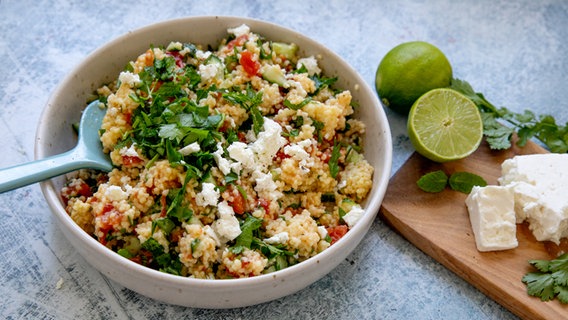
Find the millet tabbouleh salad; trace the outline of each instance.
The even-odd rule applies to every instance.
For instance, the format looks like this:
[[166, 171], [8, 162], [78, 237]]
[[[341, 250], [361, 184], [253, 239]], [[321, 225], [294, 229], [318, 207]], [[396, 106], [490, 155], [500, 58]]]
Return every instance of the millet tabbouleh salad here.
[[61, 191], [67, 212], [78, 225], [101, 243], [124, 257], [148, 267], [180, 276], [210, 279], [228, 279], [254, 276], [278, 270], [305, 260], [323, 251], [349, 231], [364, 212], [360, 205], [372, 187], [373, 168], [363, 157], [361, 148], [365, 125], [352, 117], [351, 92], [331, 88], [337, 78], [323, 77], [315, 57], [298, 57], [298, 47], [294, 44], [268, 41], [243, 25], [228, 30], [229, 34], [216, 51], [205, 50], [198, 45], [174, 42], [164, 48], [152, 47], [129, 64], [115, 82], [99, 89], [98, 96], [107, 109], [100, 133], [104, 150], [110, 154], [114, 169], [109, 173], [80, 170]]

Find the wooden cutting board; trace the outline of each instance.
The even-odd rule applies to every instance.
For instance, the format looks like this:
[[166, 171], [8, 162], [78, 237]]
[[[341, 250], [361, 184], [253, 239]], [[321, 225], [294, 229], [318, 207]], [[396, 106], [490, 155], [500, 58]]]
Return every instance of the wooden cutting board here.
[[505, 159], [521, 154], [546, 153], [547, 151], [531, 141], [523, 149], [516, 146], [504, 151], [494, 151], [484, 142], [476, 152], [465, 159], [445, 164], [433, 163], [415, 152], [391, 179], [378, 216], [417, 247], [512, 312], [523, 319], [561, 319], [568, 318], [568, 305], [563, 305], [557, 301], [543, 302], [539, 299], [527, 295], [525, 284], [520, 281], [523, 275], [533, 270], [527, 261], [533, 259], [549, 259], [554, 257], [561, 248], [568, 248], [568, 243], [561, 243], [560, 247], [550, 242], [545, 243], [536, 241], [526, 224], [517, 225], [517, 235], [519, 246], [512, 250], [481, 253], [477, 250], [465, 202], [467, 195], [450, 189], [434, 194], [425, 192], [416, 187], [416, 182], [423, 174], [437, 170], [444, 170], [448, 175], [457, 171], [465, 171], [475, 173], [481, 176], [490, 184], [497, 184], [497, 179], [501, 174], [501, 164]]

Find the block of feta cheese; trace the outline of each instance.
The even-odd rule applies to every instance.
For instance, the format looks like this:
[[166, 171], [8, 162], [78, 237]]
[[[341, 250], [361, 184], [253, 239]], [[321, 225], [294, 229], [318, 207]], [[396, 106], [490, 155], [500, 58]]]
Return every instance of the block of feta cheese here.
[[518, 246], [518, 242], [516, 236], [516, 219], [514, 209], [514, 195], [512, 190], [508, 187], [496, 186], [489, 186], [483, 187], [475, 186], [466, 199], [466, 204], [469, 212], [469, 216], [478, 250], [483, 252], [490, 251], [511, 249]]
[[568, 154], [559, 154], [550, 153], [544, 154], [522, 155], [506, 160], [502, 164], [502, 174], [498, 181], [500, 185], [512, 187], [515, 197], [515, 207], [517, 223], [527, 220], [533, 234], [538, 241], [551, 241], [558, 244], [561, 238], [568, 236]]

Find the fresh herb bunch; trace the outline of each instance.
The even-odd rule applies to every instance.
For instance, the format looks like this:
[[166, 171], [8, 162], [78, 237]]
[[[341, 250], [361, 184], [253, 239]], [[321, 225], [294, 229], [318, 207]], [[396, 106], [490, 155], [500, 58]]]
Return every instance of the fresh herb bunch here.
[[538, 297], [543, 301], [549, 301], [557, 298], [560, 302], [565, 304], [568, 303], [568, 254], [563, 254], [555, 259], [549, 260], [530, 260], [529, 263], [539, 271], [527, 273], [521, 280], [527, 285], [527, 293], [532, 296]]
[[481, 113], [484, 127], [484, 134], [491, 149], [507, 149], [511, 147], [511, 142], [515, 132], [518, 137], [517, 145], [523, 147], [529, 139], [535, 138], [541, 141], [551, 152], [558, 153], [564, 153], [568, 152], [568, 123], [562, 126], [557, 124], [553, 116], [549, 115], [543, 115], [537, 116], [531, 110], [526, 110], [522, 113], [516, 113], [504, 107], [499, 108], [490, 103], [481, 93], [477, 93], [468, 82], [458, 79], [452, 79], [451, 88], [463, 94], [472, 100], [478, 107]]

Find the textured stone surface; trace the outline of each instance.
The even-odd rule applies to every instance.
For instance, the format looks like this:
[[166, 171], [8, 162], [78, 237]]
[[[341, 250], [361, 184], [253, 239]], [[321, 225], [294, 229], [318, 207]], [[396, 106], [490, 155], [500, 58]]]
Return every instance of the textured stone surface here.
[[[331, 48], [358, 70], [370, 85], [374, 86], [374, 74], [379, 61], [390, 48], [404, 41], [421, 40], [432, 42], [445, 52], [453, 65], [455, 76], [467, 80], [495, 104], [519, 111], [529, 108], [539, 114], [552, 113], [564, 124], [568, 119], [566, 82], [568, 67], [568, 3], [564, 1], [456, 1], [446, 0], [424, 1], [367, 0], [357, 1], [192, 1], [185, 3], [178, 1], [77, 1], [55, 0], [48, 1], [0, 0], [0, 144], [2, 148], [0, 168], [32, 160], [35, 127], [47, 98], [64, 76], [89, 53], [106, 42], [133, 29], [171, 18], [202, 15], [228, 15], [250, 17], [270, 21], [299, 31]], [[380, 319], [515, 319], [513, 315], [407, 242], [377, 219], [356, 251], [334, 271], [301, 292], [262, 305], [232, 310], [204, 310], [165, 305], [134, 293], [108, 280], [87, 264], [59, 232], [37, 184], [0, 195], [0, 274], [1, 316], [15, 319], [157, 318], [266, 319], [324, 319], [329, 318]], [[405, 118], [387, 111], [394, 141], [393, 172], [400, 167], [412, 151], [406, 132]], [[64, 282], [58, 290], [57, 284], [61, 278]]]

